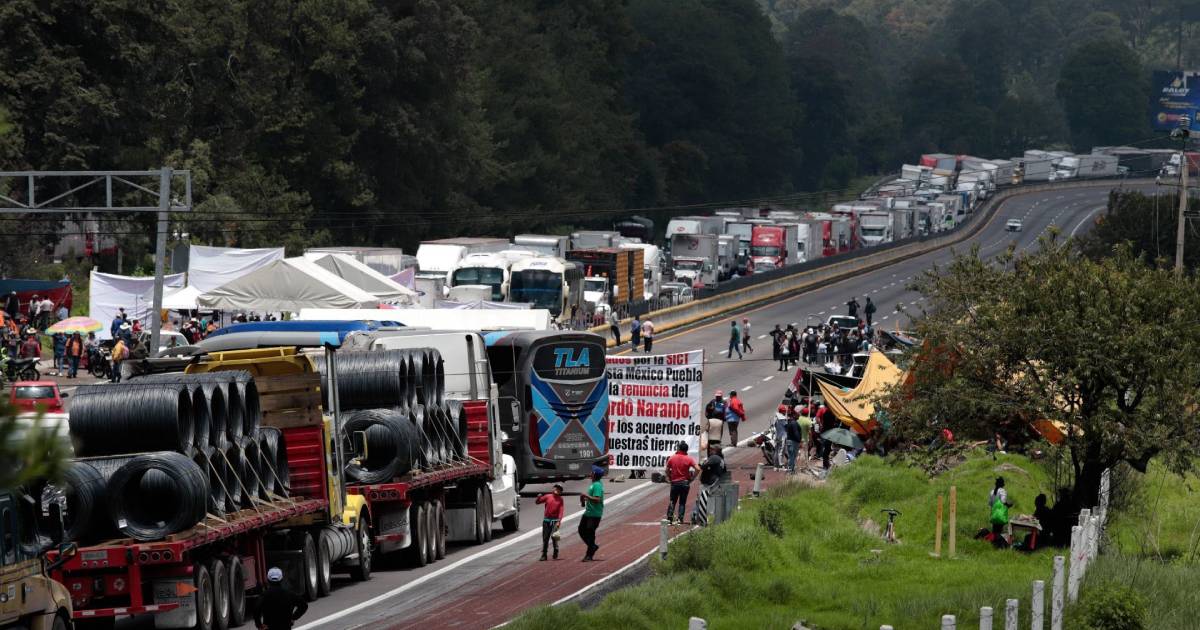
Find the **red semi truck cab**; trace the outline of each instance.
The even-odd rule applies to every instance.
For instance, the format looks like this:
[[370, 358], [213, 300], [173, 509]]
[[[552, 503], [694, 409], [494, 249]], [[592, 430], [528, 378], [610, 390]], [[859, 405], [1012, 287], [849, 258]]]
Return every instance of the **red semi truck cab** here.
[[749, 269], [751, 274], [783, 267], [787, 258], [787, 245], [785, 241], [786, 231], [782, 226], [764, 225], [755, 225], [751, 232]]

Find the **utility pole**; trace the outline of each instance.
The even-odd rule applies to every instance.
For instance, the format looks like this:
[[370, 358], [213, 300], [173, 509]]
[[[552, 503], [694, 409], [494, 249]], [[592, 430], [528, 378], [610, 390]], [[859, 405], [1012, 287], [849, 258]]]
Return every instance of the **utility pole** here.
[[1190, 167], [1190, 161], [1187, 154], [1187, 148], [1190, 131], [1190, 118], [1186, 116], [1181, 116], [1179, 129], [1172, 132], [1172, 136], [1177, 136], [1183, 138], [1183, 146], [1181, 152], [1180, 168], [1181, 174], [1181, 187], [1179, 195], [1175, 265], [1175, 275], [1183, 275], [1186, 226], [1186, 215], [1188, 200], [1188, 178]]

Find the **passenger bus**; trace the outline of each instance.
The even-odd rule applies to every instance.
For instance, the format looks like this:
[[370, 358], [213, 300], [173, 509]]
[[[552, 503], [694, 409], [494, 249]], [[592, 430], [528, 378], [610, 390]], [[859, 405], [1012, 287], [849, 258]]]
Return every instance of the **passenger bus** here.
[[564, 313], [570, 318], [572, 305], [581, 309], [583, 305], [583, 273], [578, 265], [555, 257], [538, 256], [523, 259], [514, 263], [510, 270], [509, 303], [531, 303], [532, 308], [549, 310], [552, 316], [561, 320]]
[[500, 426], [508, 435], [504, 450], [516, 460], [520, 484], [550, 482], [588, 477], [592, 464], [607, 466], [608, 411], [609, 401], [605, 359], [605, 339], [592, 333], [548, 331], [502, 331], [484, 333], [488, 357], [498, 391]]

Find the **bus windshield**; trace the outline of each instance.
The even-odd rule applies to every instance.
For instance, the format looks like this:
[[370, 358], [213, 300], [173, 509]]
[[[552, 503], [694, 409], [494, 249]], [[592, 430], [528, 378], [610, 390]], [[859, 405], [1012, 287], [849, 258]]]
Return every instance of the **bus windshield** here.
[[481, 285], [490, 286], [492, 290], [492, 299], [497, 301], [503, 298], [502, 291], [503, 277], [504, 273], [502, 269], [491, 267], [469, 267], [455, 270], [452, 279], [452, 286], [473, 285]]
[[521, 271], [513, 274], [511, 279], [510, 300], [515, 303], [531, 303], [534, 308], [547, 309], [556, 317], [561, 314], [563, 283], [562, 275], [551, 271], [533, 269]]

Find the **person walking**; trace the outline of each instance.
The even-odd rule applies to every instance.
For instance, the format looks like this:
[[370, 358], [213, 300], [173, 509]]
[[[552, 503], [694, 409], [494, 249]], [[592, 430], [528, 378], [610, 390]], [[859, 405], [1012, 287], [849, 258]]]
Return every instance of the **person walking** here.
[[753, 348], [751, 344], [751, 325], [748, 318], [743, 318], [741, 326], [742, 340], [742, 348], [743, 352], [753, 353]]
[[[688, 446], [687, 442], [680, 441], [677, 446], [677, 451], [667, 459], [665, 467], [665, 474], [671, 487], [667, 513], [668, 524], [683, 523], [686, 504], [691, 482], [699, 470], [697, 462], [687, 454]], [[672, 521], [673, 509], [677, 505], [678, 521]]]
[[284, 585], [282, 570], [273, 566], [267, 573], [268, 586], [258, 600], [254, 615], [255, 625], [260, 630], [290, 630], [295, 622], [307, 612], [308, 605], [300, 595], [293, 592]]
[[84, 356], [84, 343], [79, 333], [75, 331], [65, 345], [65, 355], [67, 363], [69, 367], [68, 378], [75, 379], [77, 374], [81, 358]]
[[856, 297], [852, 297], [846, 304], [848, 309], [848, 316], [857, 318], [858, 310], [860, 306], [857, 301]]
[[644, 351], [648, 353], [652, 352], [654, 332], [654, 326], [649, 317], [641, 323], [641, 335], [644, 341]]
[[614, 340], [615, 346], [621, 346], [621, 336], [620, 332], [619, 321], [615, 312], [610, 310], [608, 319], [610, 330]]
[[743, 405], [736, 391], [731, 391], [728, 405], [726, 411], [726, 420], [731, 446], [737, 447], [739, 443], [738, 438], [738, 427], [746, 418], [746, 413]]
[[559, 556], [559, 542], [558, 531], [564, 515], [564, 502], [562, 498], [563, 486], [555, 483], [551, 492], [540, 495], [536, 498], [536, 504], [545, 504], [542, 526], [542, 549], [539, 561], [547, 560], [548, 545], [553, 541], [553, 559], [557, 560]]
[[876, 311], [876, 307], [869, 296], [866, 299], [866, 303], [863, 309], [867, 326], [870, 327], [872, 324], [873, 316]]
[[630, 333], [631, 337], [631, 352], [637, 352], [640, 342], [642, 322], [641, 322], [639, 317], [635, 315], [631, 323]]
[[725, 466], [721, 446], [710, 445], [708, 449], [708, 457], [700, 467], [700, 478], [701, 486], [693, 509], [692, 524], [703, 526], [708, 525], [708, 500], [712, 492], [725, 474]]
[[53, 362], [55, 375], [61, 375], [66, 369], [65, 350], [66, 352], [66, 335], [62, 333], [56, 333], [51, 336], [53, 351]]
[[20, 346], [19, 358], [28, 358], [41, 359], [41, 344], [37, 337], [36, 332], [30, 329]]
[[786, 351], [787, 349], [785, 333], [777, 323], [771, 333], [772, 341], [772, 349], [773, 359], [779, 363], [777, 371], [786, 371], [787, 367], [787, 360]]
[[116, 344], [113, 347], [111, 352], [112, 368], [112, 374], [109, 382], [116, 383], [121, 383], [121, 364], [128, 356], [129, 350], [124, 336], [118, 336]]
[[592, 470], [592, 482], [585, 494], [580, 496], [581, 505], [584, 509], [578, 529], [579, 536], [587, 546], [587, 551], [582, 561], [589, 562], [594, 560], [594, 556], [599, 547], [596, 543], [596, 534], [603, 515], [603, 507], [604, 487], [601, 480], [606, 472], [604, 468], [593, 465]]
[[788, 463], [788, 474], [795, 474], [796, 470], [795, 464], [798, 451], [803, 441], [802, 432], [795, 416], [791, 414], [788, 414], [785, 426], [786, 436], [786, 443]]
[[744, 358], [741, 351], [741, 333], [736, 320], [731, 320], [730, 335], [727, 355], [730, 360], [736, 351], [740, 359]]

